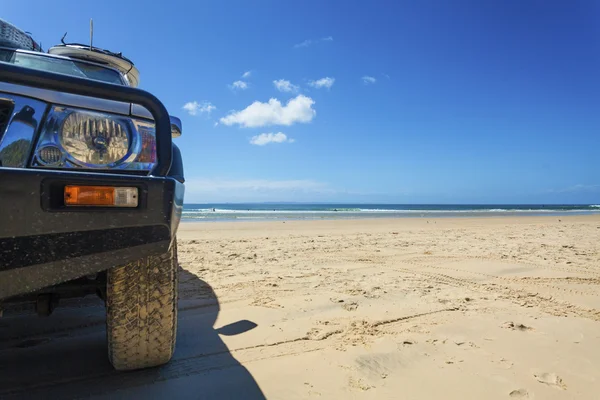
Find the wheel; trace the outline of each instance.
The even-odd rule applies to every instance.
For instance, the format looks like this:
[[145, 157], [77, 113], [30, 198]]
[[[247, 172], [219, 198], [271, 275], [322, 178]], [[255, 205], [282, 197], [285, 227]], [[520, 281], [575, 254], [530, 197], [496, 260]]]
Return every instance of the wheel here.
[[110, 361], [116, 370], [130, 370], [162, 365], [170, 360], [174, 352], [177, 326], [178, 270], [176, 242], [169, 251], [158, 256], [147, 257], [120, 267], [108, 270], [106, 300], [108, 352]]

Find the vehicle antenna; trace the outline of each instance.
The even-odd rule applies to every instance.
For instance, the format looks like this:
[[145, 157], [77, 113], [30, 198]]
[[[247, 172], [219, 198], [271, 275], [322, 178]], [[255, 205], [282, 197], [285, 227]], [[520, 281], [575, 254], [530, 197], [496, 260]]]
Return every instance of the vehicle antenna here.
[[64, 32], [66, 33], [62, 36], [61, 41], [63, 45], [67, 45], [66, 44], [64, 40], [67, 35], [67, 32]]
[[92, 50], [93, 46], [93, 19], [90, 19], [90, 51]]

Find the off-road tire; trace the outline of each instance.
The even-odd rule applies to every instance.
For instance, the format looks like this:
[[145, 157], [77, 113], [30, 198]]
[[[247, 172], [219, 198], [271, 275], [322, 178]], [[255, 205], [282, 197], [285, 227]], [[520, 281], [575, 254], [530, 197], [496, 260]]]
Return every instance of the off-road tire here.
[[162, 365], [170, 360], [174, 352], [177, 326], [178, 270], [176, 242], [169, 251], [158, 256], [146, 257], [137, 261], [109, 270], [107, 276], [106, 318], [107, 324], [108, 353], [110, 361], [116, 370], [132, 370]]

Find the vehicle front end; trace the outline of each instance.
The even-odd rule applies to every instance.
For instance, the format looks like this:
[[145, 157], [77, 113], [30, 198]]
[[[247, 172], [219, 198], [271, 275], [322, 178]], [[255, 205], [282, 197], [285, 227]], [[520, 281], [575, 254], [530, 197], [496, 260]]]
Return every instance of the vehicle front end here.
[[[165, 333], [170, 329], [173, 336], [176, 323], [176, 234], [182, 211], [184, 190], [182, 161], [178, 149], [171, 144], [172, 135], [181, 133], [181, 122], [170, 117], [162, 103], [151, 94], [122, 84], [63, 74], [10, 62], [0, 62], [0, 305], [13, 301], [32, 300], [37, 302], [38, 313], [49, 314], [58, 298], [97, 293], [107, 302], [109, 331], [109, 354], [116, 369], [133, 369], [165, 363], [173, 352], [174, 337], [169, 339], [170, 353], [166, 348], [135, 362], [127, 354], [122, 322], [117, 315], [126, 307], [118, 302], [129, 301], [124, 294], [127, 285], [138, 285], [144, 276], [169, 289]], [[118, 281], [125, 276], [130, 282]]]

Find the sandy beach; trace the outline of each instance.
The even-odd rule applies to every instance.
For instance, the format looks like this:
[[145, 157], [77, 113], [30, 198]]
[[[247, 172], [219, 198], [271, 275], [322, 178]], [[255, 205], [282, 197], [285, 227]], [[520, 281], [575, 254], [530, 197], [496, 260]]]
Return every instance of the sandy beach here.
[[555, 217], [446, 218], [442, 219], [409, 218], [366, 220], [215, 223], [183, 223], [179, 230], [180, 291], [178, 347], [173, 361], [163, 368], [124, 374], [113, 373], [106, 359], [103, 307], [93, 298], [68, 304], [47, 320], [16, 313], [0, 320], [0, 397], [25, 396], [139, 398], [252, 398], [299, 399], [313, 398], [360, 399], [596, 399], [600, 390], [600, 216]]

